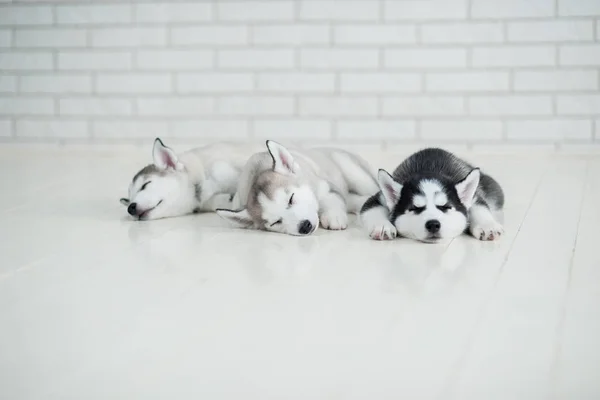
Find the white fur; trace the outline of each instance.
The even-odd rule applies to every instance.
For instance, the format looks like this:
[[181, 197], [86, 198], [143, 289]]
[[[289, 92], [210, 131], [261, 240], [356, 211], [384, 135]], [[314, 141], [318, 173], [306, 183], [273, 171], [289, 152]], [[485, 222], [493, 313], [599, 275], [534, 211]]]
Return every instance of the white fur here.
[[[303, 185], [296, 187], [278, 188], [274, 194], [273, 199], [269, 199], [265, 194], [261, 193], [259, 197], [263, 212], [262, 217], [265, 222], [265, 226], [266, 230], [293, 235], [300, 235], [298, 228], [300, 222], [308, 220], [316, 230], [319, 224], [318, 209], [318, 202], [314, 194], [308, 185]], [[292, 205], [288, 203], [293, 194]]]
[[361, 214], [361, 220], [364, 227], [367, 231], [372, 239], [379, 240], [388, 240], [396, 238], [397, 232], [396, 227], [390, 222], [387, 210], [382, 207], [374, 207]]
[[[240, 171], [247, 159], [257, 148], [253, 146], [224, 143], [216, 143], [212, 145], [194, 149], [179, 155], [173, 150], [164, 145], [160, 139], [156, 139], [153, 148], [153, 164], [159, 172], [140, 175], [129, 187], [129, 198], [120, 200], [126, 207], [135, 202], [138, 213], [143, 215], [140, 219], [150, 220], [185, 215], [197, 211], [214, 211], [218, 208], [226, 208], [231, 206], [230, 196], [236, 191]], [[200, 189], [200, 198], [196, 197], [198, 185]]]
[[504, 232], [502, 225], [498, 222], [496, 220], [488, 208], [477, 204], [474, 204], [469, 211], [469, 224], [470, 222], [469, 230], [472, 235], [476, 238], [483, 241], [492, 241], [500, 238], [500, 237]]
[[[425, 207], [425, 210], [418, 214], [409, 210], [405, 213], [399, 216], [394, 222], [399, 234], [402, 236], [425, 242], [434, 242], [441, 241], [453, 238], [461, 234], [467, 226], [467, 218], [460, 212], [453, 208], [446, 211], [441, 211], [438, 207], [446, 204], [447, 197], [439, 183], [434, 180], [423, 180], [420, 185], [420, 189], [424, 195], [417, 195], [413, 200], [413, 205], [417, 207]], [[426, 228], [426, 223], [431, 220], [436, 220], [440, 222], [440, 229], [438, 233], [439, 238], [430, 239], [430, 234]]]
[[[254, 220], [253, 227], [293, 235], [306, 234], [300, 232], [300, 225], [308, 220], [314, 229], [320, 224], [326, 229], [335, 230], [347, 229], [348, 219], [347, 212], [359, 212], [364, 201], [378, 190], [373, 174], [364, 160], [341, 150], [331, 149], [315, 149], [304, 151], [290, 151], [283, 146], [273, 141], [267, 141], [268, 153], [259, 153], [251, 157], [243, 171], [233, 205], [241, 207], [238, 211], [247, 209], [249, 193], [254, 193], [254, 186], [259, 176], [263, 177], [268, 176], [268, 180], [276, 189], [270, 188], [270, 194], [258, 193], [258, 205], [252, 204], [248, 215], [260, 215], [260, 220]], [[216, 210], [226, 221], [237, 216], [232, 210]], [[290, 197], [293, 193], [293, 204], [289, 204]]]

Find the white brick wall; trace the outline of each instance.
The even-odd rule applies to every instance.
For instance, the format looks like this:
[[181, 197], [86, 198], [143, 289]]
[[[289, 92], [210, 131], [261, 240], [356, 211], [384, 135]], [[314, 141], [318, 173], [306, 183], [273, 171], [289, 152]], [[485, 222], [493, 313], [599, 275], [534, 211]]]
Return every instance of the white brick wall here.
[[438, 144], [449, 145], [591, 144], [600, 140], [600, 0], [210, 0], [194, 1], [138, 0], [82, 1], [14, 0], [0, 2], [0, 142], [12, 141], [67, 142], [76, 140], [149, 143], [155, 135], [194, 140], [272, 138], [284, 141]]

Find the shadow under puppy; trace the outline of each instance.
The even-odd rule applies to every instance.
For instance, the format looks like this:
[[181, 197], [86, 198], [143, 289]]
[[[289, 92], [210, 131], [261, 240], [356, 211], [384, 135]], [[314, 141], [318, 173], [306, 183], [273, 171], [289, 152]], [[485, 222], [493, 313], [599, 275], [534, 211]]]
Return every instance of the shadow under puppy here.
[[503, 227], [492, 214], [500, 211], [504, 204], [504, 194], [500, 185], [491, 177], [485, 174], [465, 161], [442, 149], [429, 148], [414, 153], [398, 166], [392, 175], [382, 169], [378, 172], [379, 192], [366, 201], [360, 212], [362, 222], [371, 238], [378, 240], [394, 239], [397, 234], [405, 237], [431, 243], [453, 238], [468, 230], [478, 240], [496, 240], [503, 234]]
[[290, 151], [274, 141], [268, 140], [266, 146], [268, 151], [254, 154], [247, 162], [240, 177], [238, 189], [233, 201], [235, 210], [227, 209], [217, 210], [217, 214], [238, 227], [258, 229], [295, 235], [308, 235], [314, 232], [320, 224], [324, 229], [337, 230], [347, 229], [348, 224], [347, 212], [358, 213], [362, 205], [371, 195], [379, 190], [375, 176], [367, 162], [358, 156], [340, 149], [316, 148], [301, 151], [297, 150]]

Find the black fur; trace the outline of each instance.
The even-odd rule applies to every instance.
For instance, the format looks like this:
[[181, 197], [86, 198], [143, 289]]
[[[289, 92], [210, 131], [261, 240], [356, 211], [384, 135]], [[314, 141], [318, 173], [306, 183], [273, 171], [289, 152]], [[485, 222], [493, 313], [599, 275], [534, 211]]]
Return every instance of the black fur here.
[[[467, 210], [459, 199], [454, 186], [463, 180], [475, 167], [445, 150], [436, 148], [428, 148], [412, 154], [396, 168], [392, 175], [393, 179], [403, 185], [398, 202], [392, 210], [388, 210], [392, 222], [400, 215], [404, 214], [412, 204], [412, 199], [415, 194], [421, 194], [419, 183], [426, 179], [439, 181], [448, 199], [449, 203], [457, 210], [467, 215]], [[499, 209], [503, 207], [504, 201], [504, 195], [501, 187], [491, 176], [481, 173], [480, 181], [475, 196], [475, 203], [484, 205], [491, 209]], [[361, 209], [362, 213], [379, 206], [387, 207], [382, 193], [379, 192], [367, 200]]]

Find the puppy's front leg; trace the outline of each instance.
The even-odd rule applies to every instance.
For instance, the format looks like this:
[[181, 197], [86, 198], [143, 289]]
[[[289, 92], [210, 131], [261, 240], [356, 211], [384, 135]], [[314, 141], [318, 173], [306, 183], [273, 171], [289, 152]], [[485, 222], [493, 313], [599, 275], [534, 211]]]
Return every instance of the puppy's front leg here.
[[472, 235], [479, 240], [488, 241], [499, 239], [504, 232], [502, 225], [495, 219], [487, 205], [475, 204], [469, 209], [469, 230]]
[[340, 195], [334, 192], [329, 192], [320, 199], [320, 209], [319, 216], [320, 222], [323, 228], [333, 230], [343, 230], [347, 228], [348, 224], [348, 218], [346, 210], [346, 205], [344, 201], [340, 196]]
[[368, 199], [364, 204], [360, 212], [360, 217], [363, 225], [372, 239], [379, 240], [386, 240], [393, 239], [397, 236], [397, 231], [394, 225], [389, 220], [389, 211], [382, 198], [383, 196], [381, 192], [379, 192]]

